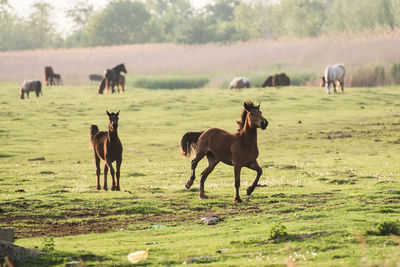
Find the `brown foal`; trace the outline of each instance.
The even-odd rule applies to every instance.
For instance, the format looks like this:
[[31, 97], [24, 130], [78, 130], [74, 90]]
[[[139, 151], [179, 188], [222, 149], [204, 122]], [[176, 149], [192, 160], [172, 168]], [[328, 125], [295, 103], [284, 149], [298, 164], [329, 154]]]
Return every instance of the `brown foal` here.
[[234, 166], [235, 184], [235, 195], [234, 202], [238, 203], [242, 202], [239, 193], [241, 168], [246, 167], [256, 171], [257, 175], [251, 186], [247, 188], [247, 195], [251, 195], [258, 183], [259, 179], [262, 174], [262, 170], [256, 160], [259, 154], [257, 142], [257, 128], [265, 130], [268, 125], [268, 121], [263, 117], [260, 109], [260, 105], [256, 106], [251, 102], [245, 102], [242, 114], [242, 121], [238, 121], [239, 128], [236, 132], [230, 133], [224, 130], [216, 128], [212, 128], [202, 132], [189, 132], [184, 135], [181, 140], [181, 153], [186, 157], [190, 156], [192, 149], [198, 150], [196, 156], [191, 163], [191, 168], [192, 174], [184, 186], [188, 189], [192, 186], [195, 179], [195, 170], [199, 161], [205, 156], [207, 157], [208, 165], [201, 174], [199, 194], [199, 198], [203, 199], [207, 198], [204, 192], [204, 184], [207, 177], [213, 170], [220, 161], [229, 165]]
[[[104, 170], [104, 180], [103, 189], [107, 191], [107, 174], [109, 168], [112, 178], [112, 185], [111, 190], [115, 190], [120, 191], [120, 186], [119, 182], [120, 176], [120, 168], [122, 161], [122, 152], [123, 150], [122, 145], [118, 136], [117, 127], [118, 129], [118, 119], [119, 111], [116, 113], [109, 113], [107, 110], [106, 112], [109, 118], [108, 128], [108, 132], [100, 131], [96, 125], [90, 125], [90, 143], [93, 148], [96, 167], [97, 183], [97, 190], [101, 190], [100, 183], [100, 159], [103, 159], [105, 161]], [[116, 183], [114, 176], [114, 169], [112, 165], [112, 161], [116, 161]]]

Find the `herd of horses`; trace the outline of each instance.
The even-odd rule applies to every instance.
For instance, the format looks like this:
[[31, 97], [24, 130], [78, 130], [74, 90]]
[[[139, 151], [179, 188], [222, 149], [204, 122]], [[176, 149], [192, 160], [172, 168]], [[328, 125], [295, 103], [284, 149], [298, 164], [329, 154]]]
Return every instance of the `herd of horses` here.
[[[336, 91], [336, 82], [339, 82], [343, 94], [344, 90], [344, 77], [346, 72], [345, 67], [341, 64], [337, 64], [335, 65], [328, 65], [325, 69], [324, 74], [321, 78], [321, 84], [320, 82], [321, 87], [325, 87], [328, 94], [330, 94], [330, 84], [332, 84], [334, 88], [334, 93], [338, 92]], [[260, 87], [272, 87], [289, 86], [291, 85], [291, 81], [288, 75], [284, 72], [268, 76], [264, 81]], [[250, 82], [249, 78], [245, 77], [234, 77], [229, 86], [229, 89], [233, 89], [250, 88]]]
[[[188, 132], [183, 135], [180, 142], [180, 148], [182, 156], [189, 157], [194, 150], [197, 154], [191, 162], [191, 175], [184, 185], [188, 189], [194, 184], [196, 168], [199, 162], [206, 156], [208, 163], [207, 167], [201, 172], [200, 180], [199, 199], [208, 198], [205, 194], [204, 185], [207, 178], [220, 161], [234, 167], [235, 192], [234, 203], [242, 203], [239, 192], [241, 171], [243, 167], [256, 171], [256, 177], [251, 186], [247, 187], [247, 195], [250, 196], [256, 187], [262, 174], [262, 170], [257, 161], [258, 156], [257, 129], [265, 130], [269, 122], [264, 118], [260, 109], [260, 104], [256, 105], [249, 101], [243, 103], [241, 118], [237, 123], [239, 127], [233, 134], [218, 128], [212, 128], [199, 132]], [[112, 179], [111, 190], [120, 191], [120, 171], [122, 160], [123, 147], [118, 135], [118, 130], [119, 111], [115, 113], [106, 111], [108, 118], [108, 131], [100, 131], [96, 125], [91, 125], [89, 130], [90, 144], [93, 149], [96, 169], [97, 184], [96, 189], [101, 190], [100, 179], [100, 161], [104, 160], [103, 177], [103, 189], [108, 190], [107, 177], [109, 169]], [[121, 92], [124, 92], [125, 77], [120, 72], [128, 73], [124, 64], [119, 64], [113, 68], [106, 70], [104, 76], [92, 74], [89, 77], [90, 81], [100, 81], [99, 94], [110, 91], [115, 92], [114, 86], [121, 87]], [[334, 85], [334, 91], [336, 94], [336, 81], [339, 81], [343, 93], [343, 79], [346, 71], [342, 64], [326, 66], [324, 75], [321, 79], [321, 86], [325, 86], [327, 93], [330, 93], [330, 83]], [[24, 81], [19, 95], [23, 100], [25, 93], [29, 98], [29, 92], [34, 91], [38, 97], [42, 92], [42, 83], [38, 80]], [[269, 77], [263, 82], [262, 87], [271, 86], [290, 86], [290, 78], [283, 72]], [[52, 67], [48, 66], [45, 69], [45, 83], [52, 86], [57, 80], [61, 81], [61, 76], [54, 73]], [[243, 77], [235, 77], [230, 85], [229, 89], [250, 87], [250, 79]], [[111, 165], [116, 160], [116, 171]]]

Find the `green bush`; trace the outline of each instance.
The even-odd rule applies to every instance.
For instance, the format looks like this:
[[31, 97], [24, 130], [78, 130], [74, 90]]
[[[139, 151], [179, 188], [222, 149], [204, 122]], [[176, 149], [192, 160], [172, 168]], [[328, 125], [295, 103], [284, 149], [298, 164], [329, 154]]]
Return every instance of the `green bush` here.
[[388, 221], [380, 223], [377, 227], [378, 233], [380, 235], [387, 235], [392, 234], [396, 235], [400, 233], [399, 224], [394, 222]]
[[311, 80], [315, 80], [317, 77], [316, 73], [306, 72], [302, 72], [304, 73], [292, 73], [288, 75], [291, 81], [291, 85], [298, 86], [302, 85], [306, 85], [307, 82]]
[[359, 87], [372, 87], [384, 85], [386, 84], [386, 82], [385, 67], [381, 65], [369, 65], [365, 66], [360, 66], [355, 70], [349, 71], [349, 75], [351, 78], [350, 86]]
[[397, 62], [392, 64], [390, 70], [390, 74], [392, 81], [392, 83], [396, 85], [399, 84], [400, 84], [400, 62]]
[[210, 77], [202, 76], [187, 75], [181, 74], [183, 75], [153, 75], [133, 77], [132, 85], [137, 88], [156, 89], [184, 89], [201, 88], [205, 86], [210, 81]]
[[273, 240], [278, 240], [286, 238], [288, 235], [286, 227], [280, 223], [279, 223], [271, 226], [268, 236], [268, 239]]

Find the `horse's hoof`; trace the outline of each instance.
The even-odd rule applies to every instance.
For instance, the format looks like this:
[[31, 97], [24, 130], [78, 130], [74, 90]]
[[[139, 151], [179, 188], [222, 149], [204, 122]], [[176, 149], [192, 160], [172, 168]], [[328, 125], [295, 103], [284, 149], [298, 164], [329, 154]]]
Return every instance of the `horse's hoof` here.
[[120, 191], [120, 187], [118, 187], [117, 186], [116, 191]]
[[185, 184], [185, 188], [187, 189], [191, 189], [190, 188], [193, 184], [193, 182], [187, 181]]
[[113, 185], [111, 188], [112, 191], [115, 191], [116, 189]]
[[199, 196], [199, 199], [209, 199], [207, 198], [209, 197], [204, 194], [199, 194], [198, 198]]
[[254, 188], [250, 187], [248, 187], [247, 190], [247, 195], [250, 196], [254, 190]]
[[103, 187], [103, 190], [106, 191], [109, 189], [107, 187]]
[[96, 187], [97, 190], [101, 190], [101, 187], [99, 186]]
[[243, 203], [243, 202], [240, 197], [235, 197], [234, 201], [232, 202], [237, 203]]

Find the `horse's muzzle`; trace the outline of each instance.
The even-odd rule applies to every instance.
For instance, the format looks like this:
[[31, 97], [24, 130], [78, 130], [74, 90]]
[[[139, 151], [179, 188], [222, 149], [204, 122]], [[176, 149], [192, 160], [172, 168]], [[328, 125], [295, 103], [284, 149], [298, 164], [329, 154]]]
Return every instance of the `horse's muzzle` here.
[[260, 128], [263, 130], [265, 130], [268, 125], [268, 121], [266, 120], [262, 120], [260, 124]]

